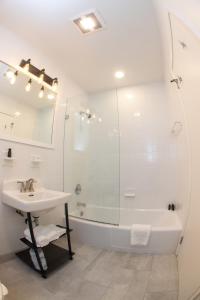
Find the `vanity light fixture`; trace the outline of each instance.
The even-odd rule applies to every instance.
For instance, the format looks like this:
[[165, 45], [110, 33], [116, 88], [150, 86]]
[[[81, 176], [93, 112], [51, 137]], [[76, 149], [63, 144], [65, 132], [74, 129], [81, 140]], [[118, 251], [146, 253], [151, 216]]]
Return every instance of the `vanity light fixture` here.
[[28, 93], [31, 89], [32, 80], [30, 78], [29, 80], [26, 86], [25, 85], [25, 89]]
[[42, 69], [40, 72], [39, 79], [39, 83], [42, 83], [44, 80], [45, 69]]
[[31, 62], [31, 59], [28, 59], [25, 63], [23, 67], [25, 71], [29, 72], [27, 71], [29, 71], [29, 67]]
[[26, 71], [30, 76], [28, 77], [32, 78], [32, 74], [34, 76], [33, 78], [37, 80], [40, 84], [44, 85], [44, 83], [48, 85], [52, 91], [56, 91], [58, 84], [58, 80], [59, 79], [55, 78], [54, 79], [45, 73], [45, 69], [43, 68], [42, 70], [36, 67], [31, 63], [31, 59], [25, 60], [26, 59], [22, 59], [19, 65], [19, 67]]
[[39, 98], [43, 98], [44, 96], [44, 86], [42, 86], [38, 95]]

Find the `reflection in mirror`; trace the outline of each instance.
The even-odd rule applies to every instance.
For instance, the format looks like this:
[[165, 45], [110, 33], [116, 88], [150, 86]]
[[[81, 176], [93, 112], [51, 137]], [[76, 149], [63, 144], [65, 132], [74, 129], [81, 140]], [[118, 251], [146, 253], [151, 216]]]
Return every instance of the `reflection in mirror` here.
[[55, 93], [45, 85], [44, 87], [40, 84], [32, 77], [30, 78], [28, 72], [27, 74], [8, 65], [0, 61], [0, 138], [12, 140], [14, 139], [19, 141], [32, 143], [37, 142], [48, 145], [52, 144], [52, 138], [54, 114], [56, 99], [56, 93]]

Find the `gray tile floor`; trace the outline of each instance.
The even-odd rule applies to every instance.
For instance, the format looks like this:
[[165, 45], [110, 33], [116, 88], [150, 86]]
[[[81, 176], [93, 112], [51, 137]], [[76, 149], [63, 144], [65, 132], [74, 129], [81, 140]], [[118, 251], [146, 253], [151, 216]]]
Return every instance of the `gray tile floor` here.
[[[38, 274], [31, 270], [19, 260], [17, 258], [0, 264], [0, 280], [9, 288], [9, 295], [5, 300], [41, 300], [45, 299], [68, 300], [159, 300], [177, 300], [178, 278], [176, 257], [172, 255], [156, 256], [142, 256], [126, 253], [101, 250], [84, 244], [73, 243], [76, 254], [73, 261], [65, 265], [46, 280], [41, 278]], [[66, 241], [62, 240], [58, 242], [62, 247]]]

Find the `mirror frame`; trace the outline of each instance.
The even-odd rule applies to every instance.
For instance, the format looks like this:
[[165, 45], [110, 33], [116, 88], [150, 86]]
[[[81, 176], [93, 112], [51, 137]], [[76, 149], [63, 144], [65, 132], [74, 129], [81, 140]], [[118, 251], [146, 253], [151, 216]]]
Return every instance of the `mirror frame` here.
[[[37, 141], [29, 139], [25, 139], [16, 137], [12, 137], [8, 135], [1, 135], [1, 132], [0, 135], [0, 141], [7, 141], [15, 143], [18, 143], [31, 146], [40, 148], [53, 149], [55, 148], [54, 143], [54, 136], [55, 118], [56, 108], [57, 102], [57, 98], [55, 104], [54, 109], [53, 118], [51, 134], [51, 143], [44, 143]], [[15, 69], [15, 70], [20, 72], [21, 70], [21, 68], [9, 64], [1, 60], [0, 59], [0, 63], [6, 64], [9, 67]], [[35, 76], [30, 73], [30, 75], [29, 77], [36, 81]], [[56, 92], [57, 96], [59, 95]]]

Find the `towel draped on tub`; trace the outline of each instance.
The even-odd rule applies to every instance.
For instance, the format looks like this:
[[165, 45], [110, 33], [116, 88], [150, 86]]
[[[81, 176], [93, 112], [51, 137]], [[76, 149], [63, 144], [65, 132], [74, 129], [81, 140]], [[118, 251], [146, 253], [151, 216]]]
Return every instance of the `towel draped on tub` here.
[[151, 230], [151, 225], [141, 224], [134, 224], [131, 226], [130, 233], [130, 244], [133, 246], [146, 246], [148, 243], [150, 238]]

